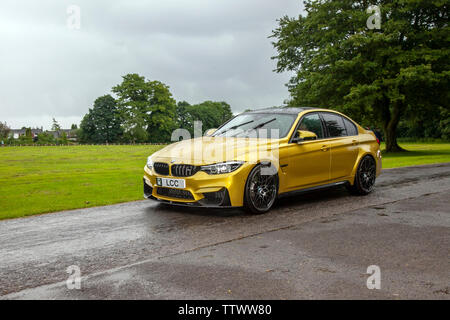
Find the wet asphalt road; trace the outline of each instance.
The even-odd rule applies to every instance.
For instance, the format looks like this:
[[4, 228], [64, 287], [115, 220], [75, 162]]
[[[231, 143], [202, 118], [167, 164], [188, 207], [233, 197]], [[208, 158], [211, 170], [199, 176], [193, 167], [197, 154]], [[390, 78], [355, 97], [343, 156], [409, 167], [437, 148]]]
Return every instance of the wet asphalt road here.
[[[341, 187], [282, 199], [270, 213], [259, 216], [249, 215], [240, 210], [219, 210], [170, 207], [145, 200], [117, 205], [69, 211], [0, 222], [0, 299], [299, 299], [339, 298], [386, 299], [450, 299], [450, 163], [445, 164], [385, 170], [379, 178], [374, 193], [364, 197], [351, 196]], [[68, 276], [65, 269], [71, 265], [79, 265], [82, 275], [81, 290], [68, 290], [65, 282]], [[366, 286], [368, 265], [379, 265], [381, 272], [381, 290], [369, 290]]]

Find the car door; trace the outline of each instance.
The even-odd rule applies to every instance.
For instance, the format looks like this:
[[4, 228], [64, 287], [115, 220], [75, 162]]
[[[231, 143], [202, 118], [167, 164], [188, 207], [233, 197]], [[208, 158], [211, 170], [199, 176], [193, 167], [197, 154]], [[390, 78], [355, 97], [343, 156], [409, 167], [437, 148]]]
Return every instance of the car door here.
[[[343, 117], [338, 114], [327, 112], [321, 112], [328, 135], [331, 148], [331, 162], [330, 179], [333, 180], [346, 177], [350, 175], [358, 155], [358, 139], [356, 127], [354, 128], [349, 126], [349, 130], [350, 136], [347, 132], [347, 129]], [[347, 118], [346, 121], [350, 122]]]
[[[289, 147], [289, 153], [288, 188], [293, 190], [318, 184], [329, 180], [330, 172], [330, 147], [329, 143], [325, 138], [325, 131], [319, 114], [316, 112], [306, 114], [301, 118], [292, 138]], [[317, 139], [313, 140], [296, 142], [296, 136], [297, 130], [304, 130], [313, 132], [317, 135]]]

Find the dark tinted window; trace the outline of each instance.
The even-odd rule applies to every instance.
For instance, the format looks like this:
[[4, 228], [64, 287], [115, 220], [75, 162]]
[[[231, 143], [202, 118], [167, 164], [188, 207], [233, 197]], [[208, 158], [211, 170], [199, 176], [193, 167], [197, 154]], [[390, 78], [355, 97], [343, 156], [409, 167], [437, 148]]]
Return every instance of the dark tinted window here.
[[358, 132], [356, 126], [349, 120], [344, 117], [342, 117], [347, 131], [347, 134], [350, 136], [358, 135]]
[[322, 113], [323, 118], [324, 118], [327, 129], [330, 137], [335, 137], [346, 136], [347, 134], [343, 120], [341, 116], [335, 114], [327, 113]]
[[319, 140], [320, 139], [324, 137], [323, 129], [319, 115], [317, 113], [313, 114], [305, 115], [302, 119], [300, 125], [297, 130], [301, 130], [314, 132], [317, 136]]

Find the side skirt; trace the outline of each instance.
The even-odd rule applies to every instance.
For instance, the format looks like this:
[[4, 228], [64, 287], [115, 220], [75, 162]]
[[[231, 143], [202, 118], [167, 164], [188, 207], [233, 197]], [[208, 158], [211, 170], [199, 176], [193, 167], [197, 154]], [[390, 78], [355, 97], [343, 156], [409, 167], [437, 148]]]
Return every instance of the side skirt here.
[[296, 194], [305, 193], [318, 190], [323, 189], [329, 188], [342, 185], [348, 184], [348, 181], [340, 181], [338, 182], [337, 182], [321, 185], [308, 188], [291, 191], [286, 192], [278, 195], [278, 198], [282, 198], [286, 196], [291, 196]]

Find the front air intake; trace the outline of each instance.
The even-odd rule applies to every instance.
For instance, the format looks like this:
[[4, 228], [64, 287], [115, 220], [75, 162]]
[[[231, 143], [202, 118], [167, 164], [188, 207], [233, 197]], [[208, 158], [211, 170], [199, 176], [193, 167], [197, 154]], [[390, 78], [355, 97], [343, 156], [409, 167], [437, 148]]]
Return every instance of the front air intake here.
[[191, 192], [187, 190], [178, 189], [162, 187], [157, 187], [156, 193], [159, 195], [168, 197], [173, 198], [190, 200], [194, 200], [194, 198]]
[[154, 171], [158, 174], [165, 175], [169, 175], [169, 165], [166, 163], [159, 162], [155, 162], [153, 165]]

